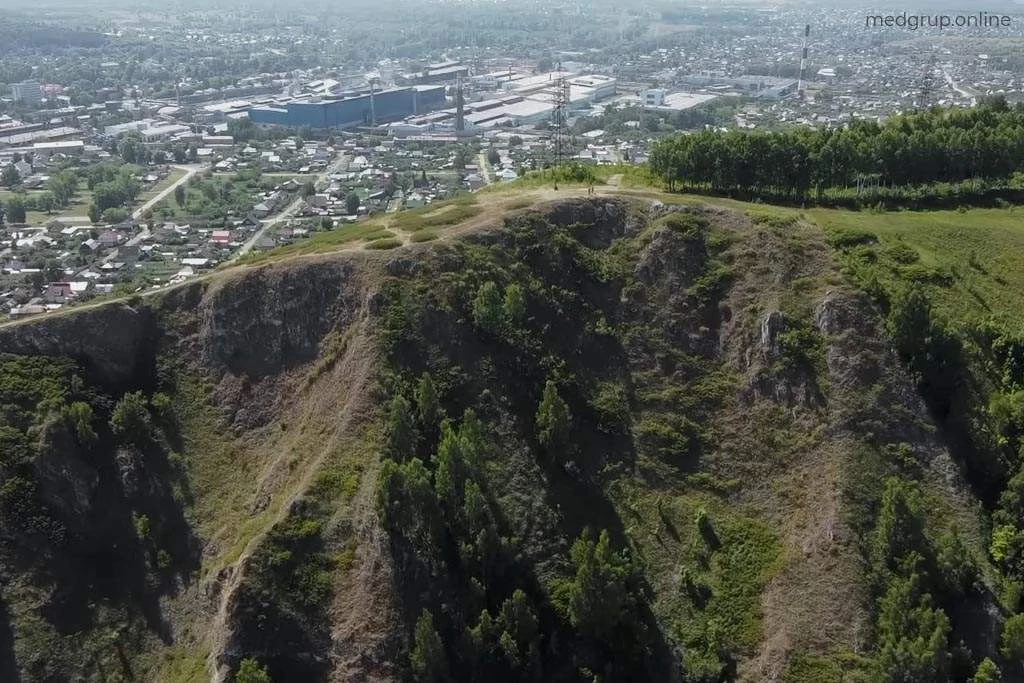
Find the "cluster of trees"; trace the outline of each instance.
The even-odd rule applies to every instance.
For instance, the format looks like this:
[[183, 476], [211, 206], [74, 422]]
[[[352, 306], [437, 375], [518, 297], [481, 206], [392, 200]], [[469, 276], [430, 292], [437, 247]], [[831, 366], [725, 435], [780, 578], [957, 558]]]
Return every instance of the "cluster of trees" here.
[[[268, 128], [261, 128], [253, 123], [247, 118], [241, 119], [233, 119], [228, 122], [227, 134], [232, 135], [237, 142], [246, 142], [252, 140], [280, 140], [292, 134], [285, 129], [276, 127]], [[302, 137], [307, 138], [312, 136], [304, 135]]]
[[[27, 211], [35, 210], [46, 213], [65, 208], [70, 202], [76, 193], [79, 181], [76, 172], [70, 169], [65, 169], [57, 172], [48, 179], [44, 192], [30, 194], [19, 192], [11, 196], [4, 202], [0, 203], [0, 226], [6, 220], [12, 223], [25, 223]], [[6, 168], [14, 170], [13, 165]]]
[[24, 223], [26, 220], [28, 207], [26, 203], [26, 195], [16, 194], [7, 199], [6, 201], [0, 202], [0, 225], [3, 225], [4, 221], [12, 223]]
[[[1001, 603], [1010, 615], [1005, 621], [1000, 646], [1004, 661], [983, 663], [974, 677], [976, 681], [997, 680], [1000, 666], [1009, 680], [1024, 674], [1019, 654], [1024, 650], [1024, 531], [1024, 355], [1024, 337], [1017, 323], [993, 317], [964, 327], [943, 317], [931, 307], [930, 290], [917, 283], [889, 283], [878, 272], [889, 263], [876, 263], [880, 253], [873, 249], [875, 237], [869, 233], [850, 232], [833, 239], [844, 251], [846, 262], [855, 279], [886, 311], [886, 330], [895, 350], [912, 375], [931, 412], [951, 444], [970, 485], [991, 516], [988, 553], [1001, 574], [997, 587]], [[899, 552], [884, 553], [878, 537], [874, 557], [893, 556], [898, 561], [887, 564], [890, 574], [896, 571], [904, 593], [933, 596], [932, 606], [941, 605], [948, 614], [951, 596], [968, 592], [977, 573], [966, 551], [941, 537], [933, 550], [923, 539], [920, 495], [905, 485], [889, 484], [883, 502], [879, 526], [903, 531], [877, 532], [879, 536], [917, 539]], [[951, 649], [953, 674], [964, 671], [957, 661], [960, 648]], [[933, 631], [943, 626], [939, 617], [927, 616]], [[980, 267], [971, 256], [968, 266]], [[875, 575], [884, 578], [886, 574], [878, 568]], [[910, 520], [896, 524], [885, 520]], [[891, 257], [899, 262], [900, 253]]]
[[883, 124], [859, 121], [841, 129], [796, 129], [777, 132], [705, 131], [692, 135], [681, 135], [660, 141], [651, 148], [650, 167], [670, 187], [801, 200], [814, 195], [820, 199], [827, 190], [871, 186], [901, 187], [940, 182], [954, 183], [971, 179], [1007, 180], [1024, 168], [1024, 105], [1010, 106], [998, 98], [972, 109], [932, 110], [892, 118]]
[[[607, 531], [595, 538], [587, 531], [572, 544], [569, 575], [560, 581], [548, 600], [523, 578], [515, 547], [483, 476], [484, 464], [494, 447], [475, 412], [467, 408], [458, 424], [447, 418], [431, 375], [425, 372], [416, 384], [411, 400], [399, 393], [391, 401], [385, 429], [384, 464], [379, 481], [378, 502], [381, 518], [395, 545], [400, 570], [412, 585], [429, 580], [438, 594], [432, 604], [423, 605], [414, 629], [409, 663], [416, 680], [434, 681], [507, 679], [538, 680], [545, 676], [545, 644], [556, 629], [566, 629], [586, 645], [573, 654], [578, 665], [602, 669], [616, 653], [636, 654], [641, 594], [635, 565], [624, 553], [614, 550]], [[561, 449], [568, 440], [571, 417], [553, 382], [547, 382], [537, 413], [537, 440], [546, 447]], [[448, 594], [460, 602], [460, 610], [438, 609]], [[544, 615], [552, 610], [561, 619], [552, 624]]]
[[480, 286], [472, 303], [472, 315], [474, 323], [480, 330], [492, 335], [498, 335], [509, 330], [522, 321], [526, 312], [525, 296], [522, 289], [518, 284], [512, 283], [506, 288], [503, 294], [499, 286], [494, 281], [486, 281]]
[[873, 663], [879, 680], [965, 680], [973, 673], [975, 682], [1001, 681], [1003, 675], [1017, 677], [1024, 671], [1024, 614], [1011, 615], [1005, 620], [999, 642], [1000, 664], [986, 657], [974, 668], [969, 651], [962, 641], [954, 642], [949, 614], [957, 602], [978, 600], [979, 572], [953, 529], [934, 541], [926, 533], [923, 496], [917, 486], [897, 475], [886, 480], [869, 548], [872, 593], [875, 598], [875, 635], [877, 654]]
[[872, 540], [871, 551], [873, 592], [877, 600], [876, 633], [878, 655], [875, 663], [881, 676], [889, 676], [891, 680], [949, 680], [951, 665], [949, 651], [950, 622], [945, 612], [935, 604], [931, 591], [943, 588], [934, 573], [934, 554], [924, 531], [920, 494], [917, 488], [893, 476], [886, 483]]
[[[212, 223], [223, 223], [230, 216], [244, 216], [252, 209], [255, 193], [263, 187], [261, 176], [257, 168], [228, 177], [194, 175], [186, 185], [178, 185], [173, 194], [173, 201], [188, 216], [202, 219]], [[162, 201], [155, 209], [155, 213], [169, 219], [175, 213], [171, 207]]]
[[20, 173], [15, 165], [11, 164], [4, 167], [0, 173], [0, 184], [10, 189], [20, 185], [23, 179], [21, 177]]
[[664, 113], [638, 106], [629, 106], [617, 107], [612, 103], [599, 115], [579, 118], [573, 126], [573, 131], [578, 134], [596, 130], [602, 130], [611, 135], [620, 136], [633, 134], [647, 135], [678, 130], [690, 130], [727, 123], [736, 109], [736, 105], [706, 105], [671, 113]]
[[483, 425], [472, 410], [466, 410], [458, 425], [445, 418], [430, 374], [423, 374], [416, 388], [413, 403], [398, 393], [392, 401], [386, 426], [385, 461], [379, 481], [378, 501], [383, 523], [401, 551], [401, 569], [423, 579], [430, 575], [438, 588], [456, 577], [465, 577], [464, 583], [450, 588], [465, 599], [470, 616], [463, 622], [441, 615], [425, 607], [417, 623], [410, 663], [419, 680], [448, 681], [454, 671], [481, 681], [500, 671], [517, 670], [530, 679], [539, 676], [541, 662], [537, 610], [534, 602], [517, 582], [512, 554], [502, 520], [491, 500], [481, 469], [489, 445]]
[[138, 167], [127, 165], [118, 166], [109, 164], [102, 164], [90, 168], [86, 173], [86, 180], [88, 188], [92, 191], [92, 198], [88, 210], [88, 215], [93, 222], [99, 222], [106, 212], [111, 209], [122, 209], [136, 199], [142, 188], [141, 182], [137, 178]]

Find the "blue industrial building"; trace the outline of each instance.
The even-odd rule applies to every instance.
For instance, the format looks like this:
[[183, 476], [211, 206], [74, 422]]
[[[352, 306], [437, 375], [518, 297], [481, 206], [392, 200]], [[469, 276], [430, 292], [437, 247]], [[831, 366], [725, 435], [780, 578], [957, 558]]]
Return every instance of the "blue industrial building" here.
[[313, 101], [293, 101], [277, 106], [257, 107], [249, 111], [250, 120], [255, 124], [294, 127], [309, 126], [313, 128], [342, 128], [372, 124], [374, 117], [377, 123], [384, 123], [427, 112], [443, 107], [446, 103], [444, 86], [414, 86], [374, 92], [372, 106], [370, 93], [353, 96]]

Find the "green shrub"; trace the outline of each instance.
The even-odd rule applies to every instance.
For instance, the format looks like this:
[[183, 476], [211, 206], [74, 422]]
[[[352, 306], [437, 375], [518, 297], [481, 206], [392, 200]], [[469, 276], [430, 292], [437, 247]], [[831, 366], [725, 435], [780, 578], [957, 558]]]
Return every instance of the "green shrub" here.
[[693, 213], [683, 212], [676, 212], [668, 215], [661, 219], [662, 224], [673, 231], [694, 238], [703, 237], [707, 229], [709, 222], [707, 218]]
[[840, 249], [847, 249], [859, 245], [868, 245], [877, 243], [878, 239], [877, 235], [868, 231], [848, 229], [841, 229], [832, 232], [828, 238], [828, 242], [832, 247]]
[[1024, 614], [1018, 614], [1008, 618], [1004, 624], [1000, 644], [1000, 650], [1004, 657], [1015, 662], [1024, 662]]
[[261, 666], [257, 660], [250, 658], [246, 658], [241, 660], [238, 671], [235, 675], [235, 683], [273, 683], [267, 667]]
[[754, 212], [748, 212], [747, 215], [753, 223], [779, 229], [791, 228], [797, 223], [797, 217], [792, 215], [782, 215], [770, 213]]
[[382, 238], [370, 242], [366, 244], [366, 249], [383, 250], [390, 250], [402, 246], [401, 240], [394, 238]]
[[62, 409], [62, 417], [72, 428], [80, 444], [86, 445], [94, 443], [97, 439], [97, 435], [92, 425], [93, 417], [93, 412], [92, 408], [88, 403], [77, 401], [67, 406]]
[[116, 404], [111, 416], [110, 425], [114, 435], [120, 440], [135, 443], [139, 446], [152, 438], [152, 428], [150, 415], [146, 399], [143, 393], [138, 391], [125, 394]]
[[608, 381], [610, 382], [602, 382], [598, 385], [590, 402], [591, 406], [597, 415], [601, 427], [604, 431], [615, 432], [621, 431], [629, 424], [631, 417], [628, 394], [621, 383]]
[[893, 245], [885, 249], [885, 254], [890, 258], [898, 263], [906, 265], [916, 262], [921, 258], [917, 251], [908, 245], [901, 242]]
[[679, 416], [662, 416], [658, 417], [646, 417], [636, 426], [636, 435], [641, 451], [650, 456], [669, 462], [679, 463], [680, 458], [690, 454], [696, 445], [696, 425], [686, 418]]
[[438, 235], [436, 232], [429, 230], [422, 230], [417, 232], [416, 232], [410, 236], [409, 241], [415, 243], [420, 243], [430, 241], [437, 239]]

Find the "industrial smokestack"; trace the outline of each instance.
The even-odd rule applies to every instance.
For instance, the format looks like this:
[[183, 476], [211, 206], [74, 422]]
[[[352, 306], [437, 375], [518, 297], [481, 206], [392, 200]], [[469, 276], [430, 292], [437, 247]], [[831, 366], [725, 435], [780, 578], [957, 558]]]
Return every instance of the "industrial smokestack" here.
[[800, 99], [804, 99], [804, 93], [803, 84], [805, 76], [806, 61], [808, 54], [808, 40], [810, 33], [810, 25], [806, 24], [803, 38], [802, 51], [799, 70], [799, 75], [797, 91]]

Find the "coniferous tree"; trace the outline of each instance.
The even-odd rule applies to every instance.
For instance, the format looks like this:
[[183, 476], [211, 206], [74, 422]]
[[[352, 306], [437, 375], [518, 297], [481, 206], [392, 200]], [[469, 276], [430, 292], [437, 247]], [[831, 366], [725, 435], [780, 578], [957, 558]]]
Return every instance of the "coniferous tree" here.
[[973, 678], [973, 683], [1001, 683], [1002, 679], [1002, 675], [998, 666], [990, 659], [986, 657], [979, 665]]
[[385, 433], [385, 455], [393, 460], [401, 462], [411, 457], [415, 453], [416, 433], [412, 410], [409, 401], [400, 394], [396, 394], [391, 403]]
[[521, 287], [517, 284], [513, 283], [506, 287], [503, 305], [503, 312], [506, 323], [510, 326], [516, 325], [522, 321], [525, 316], [526, 308], [525, 298]]
[[[879, 606], [878, 631], [879, 654], [875, 663], [882, 681], [946, 681], [950, 679], [950, 658], [948, 650], [949, 620], [943, 611], [932, 606], [931, 596], [922, 590], [920, 573], [909, 567], [902, 575], [892, 575]], [[911, 559], [904, 564], [915, 565], [915, 560]]]
[[474, 322], [479, 329], [491, 334], [498, 334], [503, 328], [503, 303], [501, 294], [497, 285], [490, 280], [481, 285], [473, 301], [472, 312]]
[[928, 548], [927, 541], [924, 534], [922, 505], [918, 489], [894, 476], [886, 480], [879, 513], [872, 541], [872, 567], [876, 589], [882, 591], [893, 573], [899, 571], [905, 560], [911, 553], [922, 560]]
[[414, 645], [410, 658], [413, 673], [418, 681], [437, 682], [449, 680], [448, 667], [443, 644], [440, 636], [434, 627], [432, 615], [424, 609], [416, 622], [414, 634]]
[[607, 530], [603, 530], [597, 541], [586, 531], [574, 543], [570, 552], [575, 574], [564, 587], [568, 620], [581, 634], [608, 642], [615, 641], [618, 627], [628, 625], [632, 619], [635, 601], [630, 585], [633, 579], [633, 568], [631, 563], [624, 555], [613, 550]]
[[567, 405], [558, 393], [557, 387], [552, 380], [548, 380], [545, 385], [541, 401], [536, 416], [536, 424], [538, 440], [551, 456], [566, 459], [566, 450], [569, 446], [569, 437], [571, 426], [571, 416]]
[[440, 408], [437, 393], [430, 373], [423, 373], [417, 386], [416, 395], [417, 412], [422, 429], [426, 432], [436, 433], [437, 426], [440, 420]]

